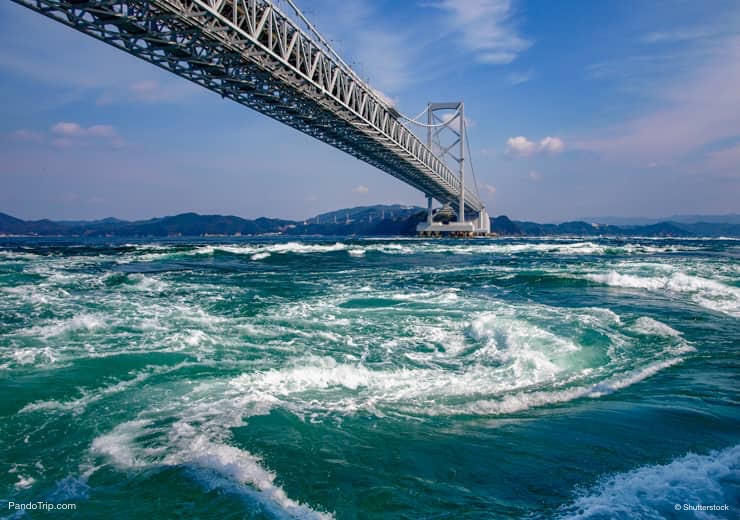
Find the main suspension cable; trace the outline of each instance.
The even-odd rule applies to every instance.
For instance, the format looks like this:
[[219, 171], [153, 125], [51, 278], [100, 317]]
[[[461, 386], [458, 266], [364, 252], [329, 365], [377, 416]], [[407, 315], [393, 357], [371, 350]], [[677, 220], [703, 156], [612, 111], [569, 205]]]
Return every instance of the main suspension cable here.
[[465, 135], [466, 139], [465, 139], [471, 172], [472, 172], [476, 194], [480, 199], [480, 193], [479, 191], [473, 163], [473, 159], [470, 147], [469, 131], [467, 125], [465, 121], [463, 121], [465, 131]]
[[460, 113], [460, 109], [458, 108], [447, 121], [442, 122], [435, 124], [431, 124], [423, 123], [417, 120], [420, 117], [426, 113], [428, 109], [424, 109], [423, 111], [413, 118], [411, 118], [403, 114], [399, 113], [400, 118], [405, 120], [418, 126], [425, 128], [437, 128], [445, 126]]

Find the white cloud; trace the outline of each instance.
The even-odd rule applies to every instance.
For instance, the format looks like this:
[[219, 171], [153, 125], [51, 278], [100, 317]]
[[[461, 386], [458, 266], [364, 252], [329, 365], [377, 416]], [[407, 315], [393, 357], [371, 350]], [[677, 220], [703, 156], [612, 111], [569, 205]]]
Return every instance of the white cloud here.
[[363, 185], [359, 185], [352, 189], [353, 192], [358, 193], [364, 194], [369, 192], [369, 188], [367, 186]]
[[517, 31], [512, 22], [514, 11], [511, 0], [443, 0], [432, 5], [449, 13], [453, 24], [457, 31], [461, 34], [463, 43], [467, 49], [474, 52], [479, 62], [493, 64], [508, 64], [515, 60], [519, 54], [529, 48], [532, 43], [518, 35]]
[[52, 142], [55, 146], [65, 148], [72, 147], [78, 145], [85, 145], [97, 142], [105, 142], [113, 146], [118, 147], [123, 146], [124, 142], [117, 133], [114, 127], [110, 125], [93, 125], [88, 127], [84, 127], [76, 122], [58, 122], [50, 128], [51, 134], [57, 136]]
[[528, 174], [529, 178], [534, 181], [539, 181], [542, 179], [542, 175], [538, 172], [534, 170], [530, 170]]
[[511, 155], [522, 157], [527, 157], [539, 153], [557, 154], [563, 151], [565, 146], [562, 138], [548, 136], [544, 138], [538, 143], [536, 143], [523, 136], [519, 136], [509, 138], [506, 143], [506, 152]]
[[518, 136], [507, 139], [506, 146], [507, 153], [519, 156], [528, 156], [534, 154], [537, 150], [537, 145], [523, 136]]
[[70, 122], [59, 122], [51, 127], [52, 134], [53, 133], [60, 135], [70, 136], [75, 135], [81, 135], [83, 131], [82, 127], [78, 123]]
[[69, 137], [113, 137], [116, 133], [114, 128], [110, 125], [93, 125], [86, 128], [75, 122], [59, 122], [51, 127], [51, 132], [58, 135]]
[[546, 136], [540, 143], [539, 147], [542, 151], [553, 154], [559, 153], [563, 151], [564, 147], [564, 143], [561, 138], [556, 137]]

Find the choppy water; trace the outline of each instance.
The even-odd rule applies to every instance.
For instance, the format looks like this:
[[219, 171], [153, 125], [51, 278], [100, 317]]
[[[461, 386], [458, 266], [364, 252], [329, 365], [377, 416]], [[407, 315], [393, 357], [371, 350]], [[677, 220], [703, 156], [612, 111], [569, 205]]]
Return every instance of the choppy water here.
[[[7, 510], [7, 501], [76, 502], [75, 518], [327, 518], [737, 518], [740, 508], [740, 242], [731, 240], [475, 240], [471, 241], [263, 239], [135, 242], [4, 239], [0, 244], [0, 411], [1, 515], [24, 516]], [[674, 512], [676, 504], [728, 504], [730, 512]]]

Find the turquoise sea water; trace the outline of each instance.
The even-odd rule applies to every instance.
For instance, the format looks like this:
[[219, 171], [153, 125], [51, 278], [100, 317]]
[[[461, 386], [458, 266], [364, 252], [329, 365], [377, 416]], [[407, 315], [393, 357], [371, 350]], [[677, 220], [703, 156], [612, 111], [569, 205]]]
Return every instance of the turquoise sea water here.
[[[740, 244], [739, 240], [541, 239], [448, 241], [348, 239], [209, 239], [148, 241], [5, 239], [0, 239], [0, 517], [147, 518], [738, 518], [740, 511]], [[10, 501], [75, 503], [75, 512], [23, 512], [7, 508]], [[676, 511], [676, 505], [726, 505], [730, 511]]]

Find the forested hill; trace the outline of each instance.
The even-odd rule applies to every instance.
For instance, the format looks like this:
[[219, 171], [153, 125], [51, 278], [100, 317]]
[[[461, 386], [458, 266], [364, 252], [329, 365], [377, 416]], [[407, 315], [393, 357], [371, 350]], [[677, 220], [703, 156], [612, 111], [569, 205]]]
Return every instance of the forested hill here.
[[[26, 221], [0, 212], [0, 235], [49, 236], [118, 236], [122, 237], [217, 236], [261, 235], [266, 234], [339, 236], [344, 235], [414, 235], [417, 224], [425, 219], [425, 210], [419, 207], [395, 205], [376, 205], [343, 209], [319, 215], [303, 221], [295, 221], [262, 217], [250, 220], [235, 216], [205, 215], [190, 213], [138, 221], [128, 221], [111, 218], [93, 221], [60, 221], [42, 220]], [[575, 221], [558, 224], [543, 224], [525, 221], [514, 221], [505, 216], [491, 218], [491, 231], [502, 236], [547, 236], [551, 235], [574, 236], [662, 236], [685, 237], [699, 236], [720, 237], [740, 237], [740, 224], [731, 222], [679, 222], [667, 221], [644, 225], [614, 225]]]

